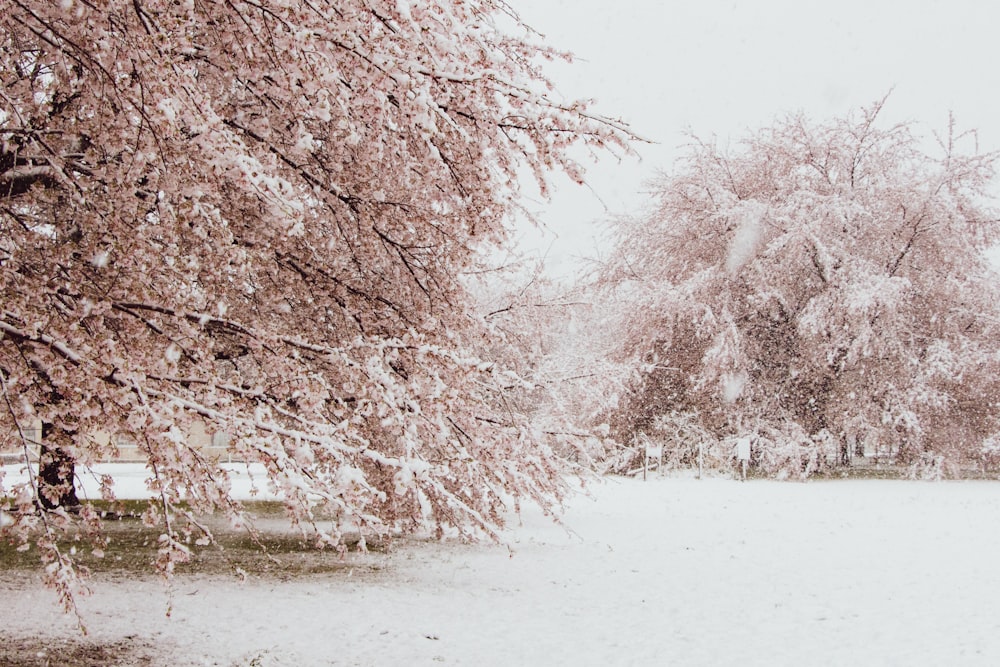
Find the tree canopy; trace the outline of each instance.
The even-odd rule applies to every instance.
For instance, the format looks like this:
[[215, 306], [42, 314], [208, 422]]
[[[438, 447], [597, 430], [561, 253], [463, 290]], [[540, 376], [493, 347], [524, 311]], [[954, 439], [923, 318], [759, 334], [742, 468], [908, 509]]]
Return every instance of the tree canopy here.
[[[244, 460], [263, 463], [295, 519], [307, 524], [322, 507], [367, 530], [386, 530], [427, 523], [492, 530], [509, 495], [552, 499], [562, 484], [551, 453], [500, 400], [509, 380], [500, 366], [476, 358], [489, 331], [470, 306], [462, 276], [476, 267], [484, 249], [504, 243], [525, 168], [546, 188], [547, 171], [562, 170], [579, 180], [582, 171], [566, 152], [571, 145], [627, 150], [628, 128], [590, 113], [585, 102], [561, 102], [540, 70], [546, 59], [567, 57], [542, 45], [502, 0], [362, 1], [68, 0], [1, 0], [0, 58], [0, 376], [3, 392], [0, 437], [19, 439], [33, 420], [47, 425], [47, 443], [70, 463], [89, 465], [113, 453], [116, 443], [93, 436], [110, 432], [137, 443], [149, 465], [160, 506], [146, 517], [164, 524], [160, 566], [167, 571], [188, 553], [183, 536], [198, 529], [196, 513], [220, 508], [237, 515], [224, 470], [187, 441], [194, 420], [230, 436], [230, 450]], [[37, 539], [45, 558], [66, 566], [52, 532], [72, 518], [60, 509], [33, 512], [34, 497], [60, 494], [32, 484], [0, 490], [8, 520], [0, 530], [17, 540]], [[193, 512], [176, 509], [183, 497]]]
[[[619, 438], [635, 432], [655, 433], [697, 416], [697, 424], [720, 443], [748, 433], [756, 436], [755, 463], [769, 471], [805, 472], [867, 450], [933, 469], [979, 457], [984, 439], [997, 430], [998, 312], [996, 277], [983, 252], [998, 241], [998, 220], [989, 191], [996, 155], [978, 153], [974, 133], [958, 134], [952, 124], [930, 152], [908, 124], [884, 127], [878, 118], [885, 100], [846, 117], [816, 124], [795, 113], [749, 136], [731, 151], [695, 139], [675, 172], [657, 179], [650, 212], [617, 220], [612, 225], [620, 242], [601, 279], [624, 303], [621, 355], [632, 361], [633, 381], [613, 415]], [[724, 459], [728, 446], [715, 450]]]

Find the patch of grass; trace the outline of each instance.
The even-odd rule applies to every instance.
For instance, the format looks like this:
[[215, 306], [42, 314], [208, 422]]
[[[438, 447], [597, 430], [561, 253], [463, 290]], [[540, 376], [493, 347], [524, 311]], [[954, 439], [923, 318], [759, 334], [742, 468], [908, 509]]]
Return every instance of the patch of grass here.
[[5, 638], [0, 644], [0, 665], [7, 667], [106, 667], [110, 665], [131, 665], [137, 667], [153, 664], [153, 654], [150, 643], [132, 638], [110, 643], [97, 643], [80, 639], [63, 640], [31, 638]]
[[[884, 464], [879, 466], [867, 465], [846, 466], [841, 468], [832, 468], [822, 472], [814, 473], [811, 478], [822, 480], [853, 479], [902, 480], [912, 479], [910, 466], [895, 464]], [[960, 470], [956, 473], [947, 470], [944, 479], [972, 481], [995, 481], [1000, 480], [1000, 474], [996, 471], [985, 471], [970, 468]]]
[[[188, 545], [192, 552], [191, 560], [177, 566], [176, 573], [229, 574], [241, 571], [284, 578], [304, 574], [320, 574], [367, 566], [375, 567], [374, 558], [360, 564], [356, 553], [343, 553], [332, 547], [318, 548], [316, 537], [301, 534], [286, 523], [283, 504], [274, 502], [255, 502], [246, 504], [249, 513], [267, 529], [259, 528], [257, 542], [247, 530], [231, 528], [224, 519], [209, 516], [203, 520], [215, 536], [215, 543], [203, 546], [194, 544], [199, 535], [195, 534]], [[143, 575], [152, 573], [162, 527], [149, 528], [139, 519], [148, 504], [144, 501], [120, 501], [114, 504], [94, 503], [95, 509], [104, 514], [104, 533], [109, 543], [98, 554], [85, 539], [68, 540], [60, 544], [61, 549], [93, 572], [120, 576], [134, 574]], [[41, 567], [37, 548], [33, 545], [25, 551], [18, 551], [15, 545], [0, 541], [0, 570], [36, 570]], [[347, 552], [359, 552], [359, 536], [345, 538]], [[367, 550], [375, 552], [385, 551], [386, 543], [368, 541]]]
[[819, 480], [854, 479], [875, 479], [879, 480], [902, 479], [908, 479], [906, 468], [895, 466], [843, 466], [845, 467], [832, 468], [811, 474], [811, 478]]

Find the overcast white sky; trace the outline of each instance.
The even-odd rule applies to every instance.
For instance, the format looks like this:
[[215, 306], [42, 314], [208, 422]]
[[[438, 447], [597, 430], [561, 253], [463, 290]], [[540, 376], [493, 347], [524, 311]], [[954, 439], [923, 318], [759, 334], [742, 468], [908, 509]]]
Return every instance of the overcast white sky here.
[[609, 157], [590, 169], [590, 190], [562, 181], [552, 204], [537, 204], [549, 228], [541, 238], [529, 234], [524, 243], [547, 252], [554, 273], [565, 275], [581, 263], [574, 257], [598, 254], [603, 244], [594, 221], [606, 217], [605, 206], [614, 213], [643, 206], [643, 184], [656, 170], [670, 168], [687, 127], [699, 135], [734, 141], [784, 112], [802, 110], [818, 121], [870, 104], [892, 90], [884, 116], [887, 121], [915, 120], [926, 133], [944, 128], [951, 110], [962, 128], [978, 128], [982, 150], [1000, 149], [1000, 6], [986, 0], [836, 0], [824, 2], [805, 0], [509, 0], [514, 8], [555, 47], [574, 52], [579, 59], [573, 66], [552, 66], [551, 75], [566, 98], [596, 97], [598, 112], [626, 119], [637, 133], [658, 143], [637, 148], [643, 158], [619, 164]]

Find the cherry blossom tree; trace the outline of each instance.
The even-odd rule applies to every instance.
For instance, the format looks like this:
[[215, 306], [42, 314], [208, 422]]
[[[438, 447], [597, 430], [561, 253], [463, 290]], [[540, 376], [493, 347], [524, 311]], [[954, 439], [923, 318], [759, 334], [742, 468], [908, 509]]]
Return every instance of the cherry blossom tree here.
[[952, 124], [930, 152], [908, 124], [883, 127], [878, 120], [885, 100], [857, 113], [819, 125], [793, 114], [748, 137], [731, 152], [695, 139], [676, 172], [658, 178], [650, 212], [613, 222], [620, 243], [601, 278], [624, 303], [621, 355], [632, 360], [636, 375], [611, 420], [620, 438], [632, 432], [653, 433], [676, 416], [698, 415], [699, 425], [712, 435], [715, 457], [725, 459], [736, 437], [755, 435], [754, 462], [766, 471], [806, 473], [865, 452], [880, 453], [935, 473], [978, 456], [985, 438], [997, 430], [997, 277], [983, 253], [998, 240], [997, 215], [989, 195], [995, 154], [979, 154], [974, 133], [959, 134]]
[[[0, 50], [0, 376], [3, 398], [0, 433], [32, 457], [26, 431], [31, 422], [44, 424], [43, 474], [25, 486], [1, 487], [4, 537], [40, 546], [52, 583], [67, 582], [73, 570], [56, 543], [61, 530], [78, 522], [96, 534], [100, 522], [87, 505], [71, 514], [72, 472], [114, 454], [117, 440], [94, 437], [102, 431], [136, 442], [148, 464], [157, 501], [145, 518], [163, 527], [159, 565], [166, 573], [188, 556], [187, 535], [206, 532], [197, 515], [221, 510], [239, 518], [225, 472], [186, 437], [196, 420], [229, 437], [232, 455], [263, 464], [294, 520], [307, 527], [320, 512], [332, 513], [368, 533], [431, 524], [490, 533], [501, 520], [506, 497], [531, 497], [548, 506], [562, 489], [557, 461], [520, 414], [507, 408], [505, 370], [474, 355], [491, 330], [471, 307], [463, 276], [475, 271], [485, 250], [505, 243], [523, 172], [533, 174], [544, 194], [552, 169], [582, 178], [568, 148], [627, 151], [628, 128], [592, 114], [584, 102], [560, 102], [542, 72], [545, 60], [568, 57], [543, 45], [502, 0], [186, 1], [167, 0], [2, 0]], [[336, 545], [341, 537], [336, 526], [321, 538]], [[114, 497], [113, 480], [104, 479], [103, 497]]]

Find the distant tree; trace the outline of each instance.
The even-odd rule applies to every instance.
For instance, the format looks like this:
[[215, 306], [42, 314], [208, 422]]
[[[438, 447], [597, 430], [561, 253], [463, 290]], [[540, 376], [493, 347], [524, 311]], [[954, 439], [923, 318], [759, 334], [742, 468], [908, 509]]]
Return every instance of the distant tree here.
[[650, 432], [672, 414], [697, 414], [701, 425], [722, 444], [744, 433], [757, 435], [754, 462], [769, 471], [807, 472], [867, 450], [892, 454], [901, 461], [940, 470], [942, 465], [977, 456], [984, 438], [997, 429], [998, 316], [997, 277], [983, 254], [998, 238], [998, 222], [988, 194], [996, 155], [959, 150], [974, 143], [975, 134], [956, 134], [953, 124], [939, 140], [940, 156], [928, 155], [907, 124], [881, 128], [877, 120], [884, 101], [853, 115], [820, 125], [794, 114], [746, 138], [732, 153], [696, 140], [676, 172], [657, 179], [651, 212], [614, 221], [614, 235], [621, 240], [601, 279], [624, 304], [621, 354], [632, 360], [637, 375], [611, 419], [617, 433]]
[[517, 382], [512, 381], [506, 399], [515, 411], [529, 415], [536, 431], [560, 456], [587, 471], [603, 471], [609, 455], [605, 419], [608, 399], [621, 394], [623, 376], [630, 370], [612, 359], [608, 332], [615, 330], [604, 319], [618, 317], [618, 312], [602, 301], [601, 296], [582, 281], [573, 285], [547, 276], [541, 266], [521, 267], [481, 274], [474, 290], [483, 308], [485, 321], [494, 333], [485, 356], [516, 372]]
[[[526, 167], [546, 190], [547, 171], [558, 169], [582, 177], [566, 150], [572, 145], [625, 148], [630, 134], [618, 123], [592, 115], [585, 104], [556, 102], [540, 69], [545, 59], [567, 57], [541, 45], [502, 0], [241, 1], [110, 0], [106, 2], [0, 0], [0, 378], [3, 392], [0, 437], [23, 440], [27, 424], [44, 423], [47, 471], [26, 487], [1, 488], [4, 536], [20, 541], [36, 540], [57, 584], [70, 575], [69, 562], [57, 546], [58, 531], [78, 519], [67, 512], [74, 470], [114, 453], [116, 440], [94, 438], [101, 431], [136, 442], [148, 462], [159, 504], [146, 517], [164, 526], [159, 565], [165, 572], [187, 557], [186, 535], [200, 531], [197, 513], [221, 510], [238, 516], [226, 472], [189, 443], [187, 433], [196, 420], [229, 435], [232, 454], [264, 465], [294, 519], [306, 526], [323, 509], [372, 532], [430, 523], [493, 531], [509, 494], [549, 503], [563, 485], [555, 458], [527, 429], [524, 416], [504, 408], [502, 369], [471, 354], [488, 330], [472, 313], [462, 276], [476, 268], [484, 250], [505, 242], [511, 212], [518, 208], [518, 179]], [[89, 529], [100, 523], [86, 505], [79, 516]]]

